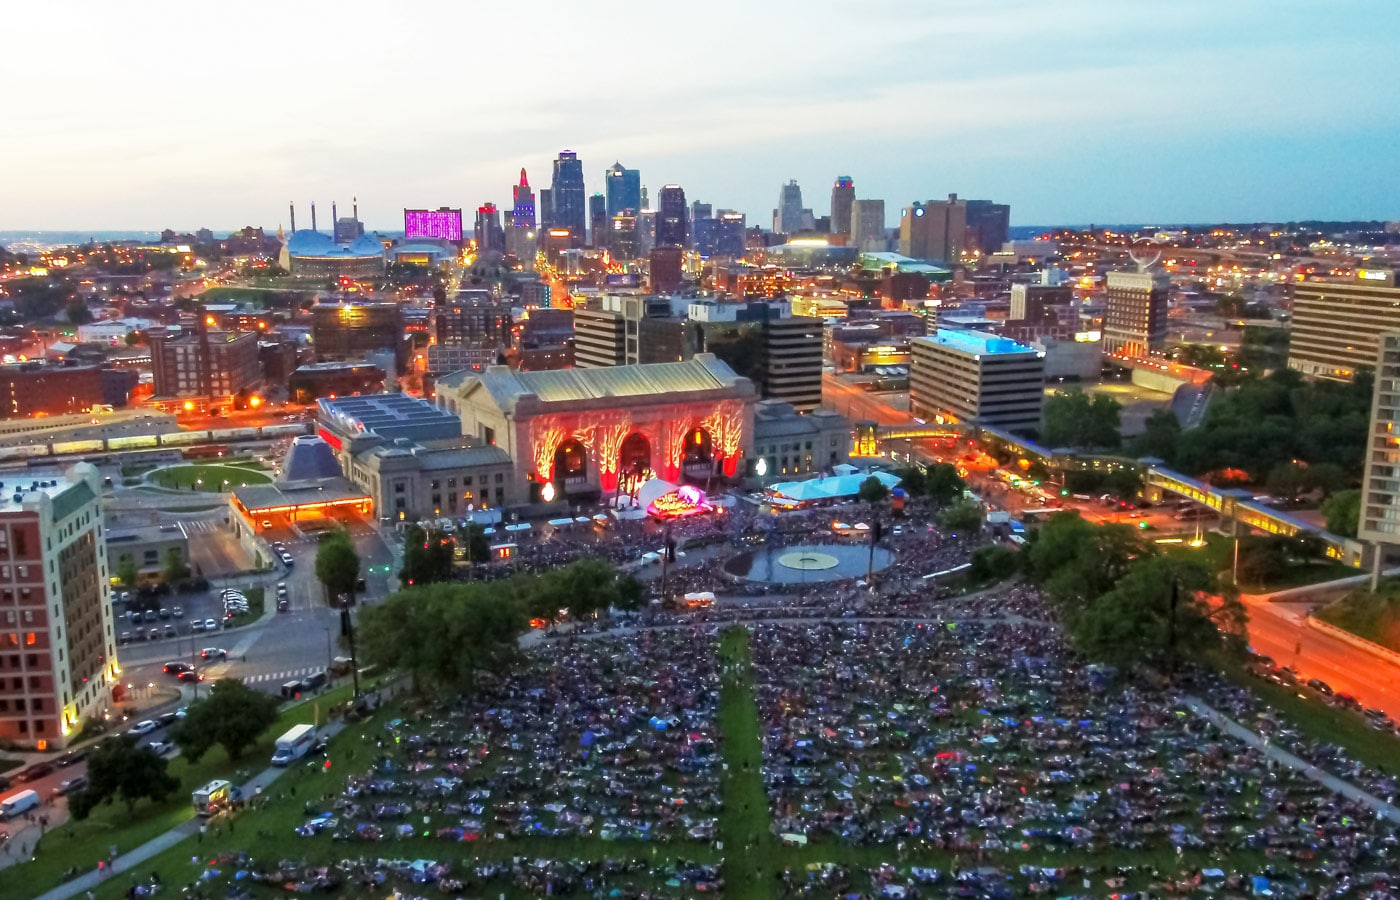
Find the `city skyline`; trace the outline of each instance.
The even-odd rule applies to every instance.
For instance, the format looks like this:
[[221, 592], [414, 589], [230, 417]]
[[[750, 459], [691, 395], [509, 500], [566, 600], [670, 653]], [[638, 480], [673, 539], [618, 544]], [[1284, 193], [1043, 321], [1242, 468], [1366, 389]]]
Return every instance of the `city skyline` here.
[[[537, 62], [484, 92], [423, 91], [422, 84], [455, 84], [460, 68], [420, 27], [368, 5], [347, 3], [333, 16], [312, 8], [278, 9], [275, 29], [252, 3], [246, 16], [183, 8], [178, 23], [81, 2], [64, 16], [36, 6], [11, 15], [17, 40], [0, 68], [18, 98], [0, 142], [5, 201], [0, 230], [283, 227], [287, 199], [324, 205], [357, 196], [367, 229], [395, 230], [403, 208], [508, 206], [522, 165], [547, 184], [548, 163], [566, 148], [579, 154], [588, 195], [603, 190], [603, 171], [618, 160], [638, 170], [653, 199], [663, 184], [679, 184], [690, 198], [746, 212], [751, 223], [768, 223], [780, 186], [795, 178], [819, 217], [838, 174], [854, 178], [857, 199], [884, 199], [891, 228], [899, 207], [953, 193], [1011, 204], [1014, 224], [1396, 219], [1400, 188], [1382, 173], [1400, 139], [1400, 93], [1388, 89], [1386, 26], [1400, 24], [1400, 6], [1364, 0], [1335, 4], [1320, 18], [1304, 3], [1180, 3], [1167, 18], [1156, 7], [1015, 3], [984, 12], [942, 3], [884, 2], [857, 15], [830, 2], [743, 8], [745, 27], [735, 31], [721, 14], [694, 21], [652, 6], [621, 2], [607, 15], [575, 15], [568, 29], [550, 29], [536, 6]], [[522, 12], [428, 4], [433, 33], [473, 32], [474, 71], [514, 61]], [[579, 66], [565, 79], [555, 61], [603, 39], [620, 19], [636, 34], [677, 38], [638, 40], [626, 70]], [[697, 77], [645, 77], [666, 68]]]

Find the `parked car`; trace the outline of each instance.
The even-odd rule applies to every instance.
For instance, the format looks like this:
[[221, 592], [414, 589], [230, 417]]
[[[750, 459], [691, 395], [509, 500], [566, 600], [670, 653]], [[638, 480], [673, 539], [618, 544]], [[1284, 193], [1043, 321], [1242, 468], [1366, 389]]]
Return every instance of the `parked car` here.
[[206, 618], [203, 623], [204, 631], [210, 631], [217, 630], [219, 626], [215, 619], [211, 618]]
[[55, 761], [57, 766], [62, 767], [67, 767], [85, 759], [87, 755], [87, 748], [78, 748], [68, 752]]
[[78, 776], [74, 778], [62, 781], [58, 786], [53, 789], [53, 793], [59, 796], [66, 796], [84, 789], [88, 786], [88, 779], [84, 776]]
[[164, 628], [164, 636], [168, 638], [175, 637], [177, 636], [178, 632], [175, 625], [171, 624], [167, 624]]
[[52, 773], [55, 769], [51, 763], [39, 763], [23, 770], [16, 775], [16, 780], [25, 783], [35, 781]]
[[171, 611], [167, 608], [160, 608], [158, 611], [158, 618], [162, 620], [167, 620], [171, 618]]
[[1333, 690], [1324, 682], [1319, 679], [1315, 678], [1307, 681], [1307, 686], [1324, 695], [1329, 696], [1333, 694]]
[[157, 730], [160, 726], [155, 720], [142, 720], [129, 729], [129, 733], [138, 736], [147, 734]]
[[177, 605], [172, 608], [172, 615], [176, 618], [184, 618], [185, 613], [182, 606]]
[[285, 613], [289, 611], [289, 601], [284, 597], [277, 600], [277, 613]]
[[121, 631], [118, 638], [119, 644], [123, 645], [131, 643], [133, 638], [131, 632], [127, 631]]
[[205, 624], [204, 620], [198, 619], [192, 619], [190, 624], [191, 632], [202, 632], [205, 628]]
[[148, 640], [158, 640], [161, 636], [161, 632], [159, 628], [152, 628], [147, 632]]

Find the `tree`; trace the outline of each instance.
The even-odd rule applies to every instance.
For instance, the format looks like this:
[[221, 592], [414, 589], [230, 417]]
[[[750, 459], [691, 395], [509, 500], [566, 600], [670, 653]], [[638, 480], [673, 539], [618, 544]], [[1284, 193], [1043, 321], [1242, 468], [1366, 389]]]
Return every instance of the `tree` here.
[[137, 736], [124, 734], [105, 739], [93, 749], [87, 760], [88, 787], [69, 798], [70, 813], [78, 820], [85, 819], [97, 806], [119, 800], [125, 804], [128, 817], [133, 813], [136, 803], [143, 798], [159, 803], [180, 785], [167, 771], [167, 760], [148, 747], [139, 746]]
[[453, 541], [437, 529], [428, 531], [417, 525], [412, 525], [405, 531], [405, 547], [400, 578], [405, 584], [424, 584], [449, 580], [452, 576], [454, 549]]
[[324, 535], [318, 547], [315, 568], [316, 575], [326, 591], [328, 604], [340, 607], [342, 595], [353, 600], [356, 584], [360, 576], [360, 560], [348, 533], [342, 529]]
[[534, 576], [517, 576], [489, 585], [453, 582], [416, 586], [396, 592], [383, 604], [365, 608], [361, 614], [359, 633], [362, 658], [374, 665], [409, 673], [416, 693], [434, 689], [448, 694], [471, 689], [478, 670], [503, 671], [518, 658], [517, 638], [527, 625], [520, 589], [535, 582]]
[[1347, 537], [1355, 537], [1359, 528], [1361, 500], [1361, 491], [1357, 489], [1338, 491], [1321, 503], [1321, 511], [1325, 518], [1327, 529], [1335, 534]]
[[1152, 555], [1134, 561], [1112, 589], [1094, 598], [1068, 617], [1068, 630], [1077, 648], [1088, 657], [1128, 669], [1142, 664], [1174, 666], [1178, 655], [1194, 655], [1223, 645], [1234, 650], [1243, 646], [1246, 613], [1233, 593], [1210, 600], [1215, 578], [1198, 562]]
[[963, 496], [967, 488], [966, 482], [959, 474], [956, 466], [948, 463], [938, 463], [928, 468], [925, 477], [925, 495], [942, 507]]
[[133, 330], [126, 335], [124, 339], [125, 344], [129, 347], [134, 347], [139, 345], [144, 342], [145, 338], [144, 333], [138, 330]]
[[1120, 442], [1121, 406], [1113, 398], [1103, 395], [1090, 396], [1080, 391], [1051, 396], [1044, 404], [1044, 426], [1042, 430], [1042, 442], [1051, 447], [1100, 448], [1116, 448]]
[[1268, 491], [1275, 496], [1291, 502], [1296, 500], [1299, 493], [1304, 489], [1307, 479], [1307, 473], [1305, 469], [1292, 462], [1283, 462], [1273, 467], [1269, 472], [1266, 484]]
[[173, 584], [184, 580], [190, 576], [191, 571], [179, 547], [172, 547], [167, 550], [165, 565], [163, 573], [166, 582]]
[[912, 465], [894, 470], [892, 474], [900, 478], [900, 485], [910, 497], [924, 496], [927, 489], [927, 479], [923, 467]]
[[968, 534], [975, 533], [981, 526], [983, 518], [983, 511], [980, 505], [972, 501], [960, 501], [942, 510], [939, 516], [939, 524], [945, 530], [954, 534]]
[[629, 573], [618, 577], [617, 588], [618, 596], [614, 604], [619, 610], [634, 611], [643, 608], [647, 602], [647, 588], [636, 576]]
[[238, 760], [246, 749], [254, 744], [260, 735], [278, 720], [278, 699], [250, 688], [237, 679], [221, 679], [214, 683], [207, 697], [190, 704], [185, 718], [175, 730], [174, 739], [185, 757], [192, 763], [197, 762], [214, 745], [222, 746], [231, 760]]
[[1125, 525], [1095, 525], [1079, 517], [1076, 512], [1066, 511], [1053, 515], [1033, 535], [1028, 554], [1029, 568], [1032, 578], [1043, 585], [1049, 598], [1067, 610], [1075, 609], [1112, 588], [1133, 560], [1148, 554], [1136, 529]]
[[1352, 479], [1343, 467], [1335, 463], [1323, 461], [1312, 464], [1307, 469], [1305, 482], [1308, 489], [1317, 490], [1326, 498], [1354, 483]]
[[483, 526], [471, 522], [467, 527], [466, 535], [467, 555], [470, 562], [474, 564], [484, 563], [490, 561], [490, 543]]
[[1289, 561], [1288, 539], [1274, 536], [1244, 536], [1239, 539], [1237, 563], [1236, 567], [1240, 583], [1260, 586], [1277, 577], [1288, 567]]
[[133, 588], [137, 583], [140, 577], [138, 568], [130, 555], [123, 556], [117, 567], [116, 575], [123, 587], [128, 588]]
[[78, 325], [87, 324], [93, 321], [93, 314], [84, 301], [78, 300], [73, 300], [65, 307], [65, 313], [68, 320], [71, 324]]
[[586, 618], [604, 612], [616, 604], [619, 598], [618, 576], [614, 566], [603, 560], [591, 557], [582, 559], [565, 567], [545, 572], [535, 583], [527, 602], [531, 615], [553, 620], [561, 609], [567, 609], [576, 618]]
[[879, 479], [872, 475], [860, 483], [858, 494], [858, 499], [867, 503], [879, 503], [889, 496], [889, 488]]
[[968, 572], [969, 579], [975, 582], [987, 582], [1004, 579], [1016, 572], [1021, 560], [1021, 555], [1003, 545], [995, 544], [979, 548], [972, 555]]
[[1131, 445], [1132, 454], [1137, 458], [1152, 457], [1175, 463], [1177, 446], [1182, 430], [1176, 416], [1169, 410], [1157, 410], [1145, 420], [1144, 431], [1133, 439]]

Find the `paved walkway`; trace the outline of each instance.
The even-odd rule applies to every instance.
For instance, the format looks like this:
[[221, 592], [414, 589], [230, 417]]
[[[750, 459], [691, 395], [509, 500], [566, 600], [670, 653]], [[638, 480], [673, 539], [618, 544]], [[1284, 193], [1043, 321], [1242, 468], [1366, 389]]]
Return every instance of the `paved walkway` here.
[[[102, 874], [91, 868], [83, 874], [39, 896], [36, 900], [65, 900], [94, 889], [103, 881], [130, 871], [199, 832], [208, 821], [194, 816], [168, 831], [120, 856]], [[264, 790], [288, 769], [281, 767], [269, 767], [256, 775], [241, 786], [244, 798], [248, 800]], [[348, 723], [341, 719], [323, 726], [320, 731], [322, 737], [331, 738], [344, 729]]]
[[1300, 772], [1313, 781], [1353, 801], [1363, 803], [1370, 807], [1378, 814], [1396, 823], [1400, 823], [1400, 809], [1344, 780], [1316, 767], [1297, 756], [1279, 747], [1216, 710], [1196, 696], [1185, 696], [1182, 701], [1197, 715], [1211, 722], [1229, 734], [1281, 763]]

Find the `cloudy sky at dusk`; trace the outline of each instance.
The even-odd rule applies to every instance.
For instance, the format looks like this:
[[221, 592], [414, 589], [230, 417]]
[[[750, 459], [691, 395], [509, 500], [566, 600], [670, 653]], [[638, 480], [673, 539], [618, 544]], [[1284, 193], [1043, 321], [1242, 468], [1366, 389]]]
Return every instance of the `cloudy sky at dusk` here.
[[1170, 4], [1093, 0], [951, 2], [944, 0], [633, 2], [419, 2], [56, 3], [7, 8], [7, 45], [0, 66], [7, 101], [0, 136], [0, 229], [154, 229], [286, 224], [288, 203], [348, 206], [354, 194], [369, 228], [398, 229], [404, 206], [509, 204], [509, 187], [525, 165], [535, 186], [548, 186], [549, 162], [561, 147], [579, 151], [590, 192], [602, 189], [602, 169], [616, 160], [639, 169], [653, 196], [663, 183], [681, 183], [689, 197], [744, 211], [766, 226], [781, 183], [795, 177], [818, 216], [827, 212], [834, 176], [851, 174], [861, 198], [885, 198], [891, 227], [900, 205], [953, 193], [1011, 203], [1013, 224], [1400, 218], [1400, 89], [1392, 65], [1400, 8], [1396, 0], [1178, 0]]

